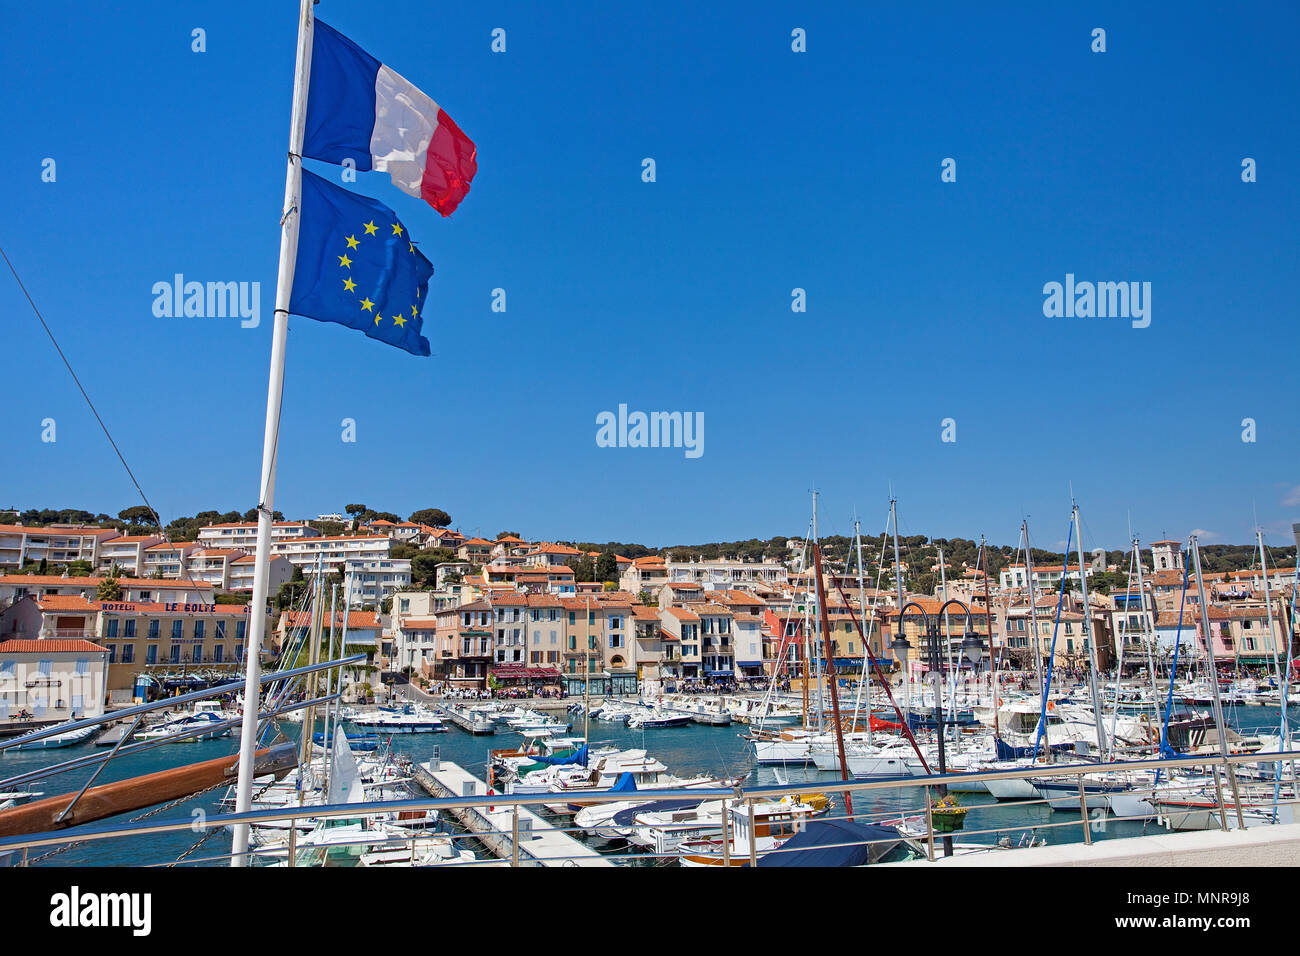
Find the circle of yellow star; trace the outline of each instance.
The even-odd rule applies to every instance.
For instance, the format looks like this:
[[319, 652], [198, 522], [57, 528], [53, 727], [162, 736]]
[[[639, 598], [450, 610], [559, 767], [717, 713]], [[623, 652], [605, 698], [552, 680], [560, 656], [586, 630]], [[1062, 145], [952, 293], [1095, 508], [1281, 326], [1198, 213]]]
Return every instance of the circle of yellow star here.
[[382, 315], [378, 313], [375, 317], [374, 323], [377, 327], [381, 323], [382, 319]]
[[343, 279], [343, 283], [345, 290], [350, 292], [354, 291], [356, 287], [356, 283], [350, 277]]
[[377, 227], [372, 221], [364, 225], [366, 235], [373, 235], [377, 234]]
[[340, 261], [340, 267], [350, 268], [352, 262], [345, 254], [339, 257]]
[[393, 235], [398, 236], [403, 234], [402, 228], [400, 224], [394, 223], [392, 227], [393, 231]]
[[404, 327], [406, 319], [403, 313], [393, 317], [393, 320], [396, 325], [400, 327]]
[[346, 240], [349, 249], [354, 249], [359, 247], [359, 241], [353, 236], [347, 236]]
[[361, 306], [363, 310], [369, 311], [373, 311], [373, 307], [374, 303], [367, 298], [363, 298], [361, 302]]

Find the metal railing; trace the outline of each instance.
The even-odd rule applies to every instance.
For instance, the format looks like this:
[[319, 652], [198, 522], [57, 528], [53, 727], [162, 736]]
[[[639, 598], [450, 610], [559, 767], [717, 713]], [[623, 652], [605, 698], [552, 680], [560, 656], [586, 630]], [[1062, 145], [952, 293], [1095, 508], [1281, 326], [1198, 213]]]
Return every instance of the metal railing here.
[[[850, 816], [842, 798], [833, 812], [805, 818], [793, 828], [803, 830], [810, 822], [842, 820], [904, 828], [897, 834], [835, 845], [846, 846], [881, 844], [881, 852], [904, 843], [920, 856], [935, 861], [960, 837], [963, 852], [1007, 848], [1016, 832], [1034, 846], [1042, 832], [1081, 830], [1082, 843], [1091, 844], [1100, 826], [1095, 790], [1089, 790], [1090, 778], [1160, 771], [1198, 770], [1207, 776], [1179, 787], [1166, 783], [1164, 793], [1213, 791], [1214, 799], [1195, 802], [1196, 812], [1210, 813], [1222, 831], [1297, 819], [1296, 752], [1273, 752], [1072, 764], [1048, 764], [1016, 769], [871, 780], [826, 780], [726, 789], [652, 789], [633, 792], [585, 791], [413, 798], [360, 803], [298, 806], [209, 815], [203, 824], [204, 842], [212, 829], [247, 823], [255, 827], [290, 822], [295, 830], [313, 822], [391, 817], [399, 828], [287, 851], [284, 845], [265, 845], [248, 850], [251, 858], [284, 858], [288, 866], [299, 865], [308, 853], [319, 863], [327, 851], [345, 848], [408, 849], [413, 864], [436, 838], [421, 830], [402, 831], [396, 814], [418, 811], [446, 812], [463, 826], [453, 838], [477, 842], [494, 858], [444, 864], [513, 866], [662, 863], [676, 855], [632, 850], [598, 855], [580, 841], [585, 829], [551, 822], [528, 811], [557, 803], [606, 804], [688, 799], [721, 802], [720, 822], [702, 826], [695, 838], [713, 842], [720, 865], [755, 864], [763, 855], [795, 852], [783, 845], [759, 846], [757, 841], [735, 842], [731, 830], [732, 811], [739, 812], [753, 834], [756, 815], [774, 801], [815, 793], [868, 797], [893, 791], [912, 798], [910, 806], [864, 808], [861, 800]], [[1006, 803], [962, 803], [963, 811], [1053, 806], [1062, 818], [947, 831], [935, 825], [945, 810], [934, 801], [938, 786], [1059, 777], [1077, 782], [1078, 801], [1068, 794]], [[99, 825], [0, 839], [0, 855], [17, 852], [25, 863], [31, 850], [74, 842], [91, 843], [169, 833], [198, 832], [194, 818]], [[1234, 799], [1224, 778], [1238, 791], [1245, 764], [1278, 769], [1278, 774], [1258, 777], [1256, 802], [1243, 808], [1244, 798]], [[205, 858], [187, 857], [186, 864], [228, 862], [231, 854], [214, 851]], [[1133, 817], [1113, 816], [1113, 820], [1149, 820], [1151, 813]], [[1061, 803], [1077, 803], [1078, 810], [1059, 813]], [[175, 860], [139, 861], [145, 865], [174, 865]], [[544, 837], [548, 853], [540, 853], [535, 844]], [[1281, 767], [1291, 767], [1289, 776], [1281, 777]]]

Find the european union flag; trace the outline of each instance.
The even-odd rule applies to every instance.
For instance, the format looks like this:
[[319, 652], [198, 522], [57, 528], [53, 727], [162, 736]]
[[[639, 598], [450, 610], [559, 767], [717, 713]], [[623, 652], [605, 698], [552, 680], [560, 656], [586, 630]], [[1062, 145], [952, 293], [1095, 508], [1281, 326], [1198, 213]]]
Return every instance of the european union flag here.
[[422, 356], [430, 356], [430, 343], [421, 333], [428, 282], [434, 270], [430, 262], [419, 252], [392, 210], [375, 200], [352, 193], [306, 170], [302, 170], [298, 249], [289, 312], [323, 321], [334, 322], [363, 331], [367, 336]]

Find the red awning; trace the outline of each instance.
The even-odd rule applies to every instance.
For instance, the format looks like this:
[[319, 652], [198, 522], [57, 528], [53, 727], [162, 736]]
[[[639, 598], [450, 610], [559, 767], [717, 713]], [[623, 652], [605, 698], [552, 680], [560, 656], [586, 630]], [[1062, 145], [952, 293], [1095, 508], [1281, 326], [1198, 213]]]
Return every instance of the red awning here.
[[506, 679], [516, 678], [537, 679], [559, 679], [560, 673], [557, 668], [537, 667], [529, 667], [521, 665], [503, 665], [491, 669], [491, 673], [494, 677]]

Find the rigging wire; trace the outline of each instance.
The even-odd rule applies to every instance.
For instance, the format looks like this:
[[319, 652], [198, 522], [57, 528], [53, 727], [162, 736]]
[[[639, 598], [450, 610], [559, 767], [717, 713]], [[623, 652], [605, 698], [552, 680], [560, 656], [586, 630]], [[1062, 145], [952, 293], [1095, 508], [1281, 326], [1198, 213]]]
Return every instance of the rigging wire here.
[[160, 531], [162, 527], [159, 515], [150, 502], [116, 442], [65, 354], [55, 338], [49, 326], [5, 251], [0, 247], [1, 254], [33, 311], [104, 433], [142, 500], [153, 516]]

